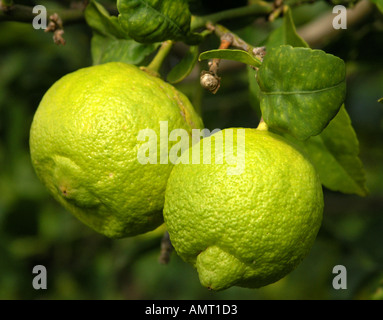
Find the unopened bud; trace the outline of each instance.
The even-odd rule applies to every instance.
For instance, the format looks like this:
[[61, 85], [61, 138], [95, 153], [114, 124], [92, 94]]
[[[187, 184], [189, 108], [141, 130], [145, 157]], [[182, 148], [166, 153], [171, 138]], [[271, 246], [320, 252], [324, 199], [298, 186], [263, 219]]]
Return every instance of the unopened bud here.
[[202, 73], [200, 79], [200, 83], [202, 87], [208, 90], [214, 94], [217, 92], [220, 86], [220, 79], [218, 76], [214, 75], [211, 73], [205, 71], [203, 72]]

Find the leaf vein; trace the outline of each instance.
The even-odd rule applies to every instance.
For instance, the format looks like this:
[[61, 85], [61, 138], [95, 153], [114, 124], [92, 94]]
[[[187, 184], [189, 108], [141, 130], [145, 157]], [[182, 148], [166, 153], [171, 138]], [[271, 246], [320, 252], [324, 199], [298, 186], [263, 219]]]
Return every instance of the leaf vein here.
[[342, 81], [332, 86], [320, 89], [310, 90], [289, 91], [262, 91], [263, 94], [268, 95], [285, 95], [304, 94], [310, 94], [322, 92], [334, 89], [344, 84], [344, 80], [342, 80]]
[[184, 32], [179, 25], [167, 16], [163, 14], [163, 13], [152, 6], [146, 1], [144, 0], [138, 0], [142, 3], [148, 8], [154, 11], [158, 14], [165, 20], [175, 27], [181, 34], [186, 35], [188, 34]]

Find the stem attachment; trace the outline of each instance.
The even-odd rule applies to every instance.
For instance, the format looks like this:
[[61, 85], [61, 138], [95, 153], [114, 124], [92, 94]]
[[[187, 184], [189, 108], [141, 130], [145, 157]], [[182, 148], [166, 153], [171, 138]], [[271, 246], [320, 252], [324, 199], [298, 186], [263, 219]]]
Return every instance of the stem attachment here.
[[170, 240], [169, 233], [166, 231], [161, 241], [161, 250], [159, 259], [159, 263], [163, 264], [167, 264], [169, 263], [171, 254], [173, 250], [173, 247]]
[[259, 130], [267, 131], [268, 129], [268, 124], [267, 126], [266, 121], [265, 123], [262, 116], [260, 120], [260, 121], [256, 129]]
[[141, 67], [141, 69], [149, 73], [158, 77], [160, 77], [160, 69], [165, 59], [169, 53], [173, 45], [173, 41], [169, 40], [163, 42], [156, 55], [147, 67]]

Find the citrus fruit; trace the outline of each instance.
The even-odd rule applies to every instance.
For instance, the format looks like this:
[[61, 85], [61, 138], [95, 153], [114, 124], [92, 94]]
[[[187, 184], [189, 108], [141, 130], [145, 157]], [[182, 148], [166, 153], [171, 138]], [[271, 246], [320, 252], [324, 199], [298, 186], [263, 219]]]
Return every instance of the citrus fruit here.
[[[164, 217], [171, 241], [177, 253], [182, 259], [196, 267], [202, 285], [213, 290], [220, 290], [235, 286], [257, 288], [276, 282], [294, 269], [310, 251], [321, 224], [323, 211], [323, 197], [321, 184], [311, 163], [300, 151], [280, 136], [261, 129], [228, 128], [203, 139], [184, 153], [170, 175], [165, 195]], [[212, 157], [201, 158], [207, 153]]]
[[[164, 140], [160, 132], [161, 124], [166, 124], [168, 132], [175, 128], [184, 130], [190, 134], [192, 129], [202, 127], [202, 122], [187, 98], [173, 87], [159, 78], [152, 76], [135, 66], [123, 63], [113, 62], [80, 69], [61, 78], [46, 92], [35, 114], [30, 133], [30, 148], [32, 163], [38, 176], [54, 197], [80, 220], [93, 229], [109, 237], [118, 238], [136, 235], [154, 229], [163, 223], [162, 210], [167, 179], [174, 164], [168, 161], [160, 161], [160, 154], [164, 154], [175, 142]], [[144, 164], [137, 158], [140, 147], [149, 143], [150, 163]], [[151, 130], [156, 139], [150, 139], [144, 135], [139, 139], [142, 130]]]

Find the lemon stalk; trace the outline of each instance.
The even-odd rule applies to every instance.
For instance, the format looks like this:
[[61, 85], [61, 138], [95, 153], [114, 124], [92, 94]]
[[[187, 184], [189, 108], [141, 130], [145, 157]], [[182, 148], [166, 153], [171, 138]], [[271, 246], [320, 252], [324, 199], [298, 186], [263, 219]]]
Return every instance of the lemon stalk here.
[[150, 73], [159, 77], [159, 72], [162, 65], [165, 59], [169, 53], [173, 45], [173, 41], [169, 40], [163, 42], [160, 48], [155, 56], [148, 66], [140, 68]]
[[262, 116], [260, 120], [260, 121], [257, 127], [257, 130], [262, 130], [266, 131], [268, 130], [268, 126], [264, 121]]

